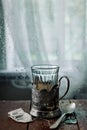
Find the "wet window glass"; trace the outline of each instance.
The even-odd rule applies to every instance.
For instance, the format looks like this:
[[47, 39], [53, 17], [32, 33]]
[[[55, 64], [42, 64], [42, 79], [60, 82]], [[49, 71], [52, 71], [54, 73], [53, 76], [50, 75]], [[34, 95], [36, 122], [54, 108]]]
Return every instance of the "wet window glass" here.
[[60, 71], [60, 75], [64, 74], [68, 74], [70, 76], [72, 84], [76, 85], [80, 83], [82, 84], [84, 81], [87, 74], [87, 68], [86, 70], [87, 64], [86, 60], [87, 58], [87, 47], [86, 43], [87, 39], [87, 2], [82, 0], [48, 0], [1, 0], [0, 3], [0, 74], [3, 70], [4, 73], [9, 72], [19, 73], [22, 72], [27, 72], [30, 76], [31, 74], [31, 66], [35, 64], [56, 64], [60, 66], [61, 67]]

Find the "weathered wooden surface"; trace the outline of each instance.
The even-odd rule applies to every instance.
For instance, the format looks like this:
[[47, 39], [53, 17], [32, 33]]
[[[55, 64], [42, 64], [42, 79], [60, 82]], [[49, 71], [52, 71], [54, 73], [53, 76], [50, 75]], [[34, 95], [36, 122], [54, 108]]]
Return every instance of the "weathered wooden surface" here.
[[[44, 130], [50, 130], [49, 125], [50, 127], [50, 123], [51, 124], [57, 119], [53, 120], [55, 119], [44, 120], [38, 119], [34, 121], [31, 123], [29, 123], [29, 125], [26, 124], [28, 123], [22, 124], [24, 123], [18, 123], [9, 118], [8, 117], [8, 112], [10, 111], [21, 107], [22, 108], [27, 112], [29, 112], [30, 105], [28, 104], [30, 104], [29, 101], [0, 101], [0, 130]], [[61, 124], [59, 128], [55, 129], [58, 130], [86, 130], [87, 128], [87, 100], [64, 100], [60, 102], [60, 107], [62, 108], [65, 103], [70, 102], [75, 102], [76, 104], [76, 111], [75, 109], [77, 116], [78, 120], [78, 124], [72, 125]], [[28, 129], [27, 129], [27, 125], [28, 127]]]

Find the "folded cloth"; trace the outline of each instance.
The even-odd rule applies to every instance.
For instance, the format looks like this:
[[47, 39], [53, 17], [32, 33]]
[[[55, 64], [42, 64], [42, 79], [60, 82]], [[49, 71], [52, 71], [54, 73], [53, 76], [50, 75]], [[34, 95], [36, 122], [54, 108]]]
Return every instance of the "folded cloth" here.
[[28, 122], [32, 122], [32, 116], [24, 111], [22, 108], [18, 108], [18, 109], [13, 110], [9, 112], [8, 113], [8, 117], [9, 117], [14, 120], [18, 122], [27, 123]]

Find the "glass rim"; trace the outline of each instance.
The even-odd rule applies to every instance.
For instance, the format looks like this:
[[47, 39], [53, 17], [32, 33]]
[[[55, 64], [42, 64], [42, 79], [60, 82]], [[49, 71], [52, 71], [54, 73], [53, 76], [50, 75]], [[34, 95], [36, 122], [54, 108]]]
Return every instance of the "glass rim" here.
[[31, 68], [33, 70], [40, 69], [44, 70], [42, 69], [50, 69], [48, 70], [53, 69], [57, 69], [61, 68], [57, 65], [47, 64], [39, 64], [35, 65], [32, 65]]

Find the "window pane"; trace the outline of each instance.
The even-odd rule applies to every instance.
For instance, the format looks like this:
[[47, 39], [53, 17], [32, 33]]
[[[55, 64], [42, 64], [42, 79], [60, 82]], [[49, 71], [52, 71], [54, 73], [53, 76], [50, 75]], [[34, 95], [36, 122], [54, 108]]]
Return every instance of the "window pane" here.
[[79, 61], [83, 60], [84, 52], [83, 53], [84, 49], [85, 32], [86, 24], [85, 26], [86, 22], [85, 20], [86, 15], [86, 11], [85, 6], [86, 8], [84, 0], [66, 0], [66, 4], [65, 19], [65, 45], [66, 55], [66, 59], [71, 60], [78, 60], [76, 61], [81, 60]]

